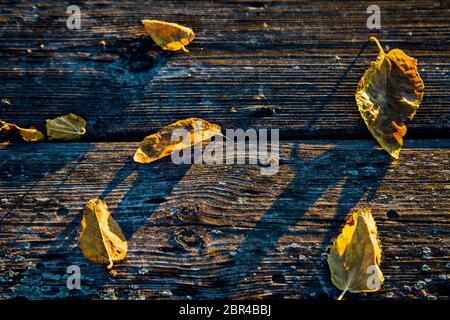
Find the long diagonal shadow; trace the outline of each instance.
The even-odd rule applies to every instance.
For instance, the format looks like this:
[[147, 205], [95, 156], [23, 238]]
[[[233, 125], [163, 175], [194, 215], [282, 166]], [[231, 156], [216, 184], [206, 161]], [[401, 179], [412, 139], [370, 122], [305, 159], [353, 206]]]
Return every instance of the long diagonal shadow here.
[[[136, 177], [122, 198], [118, 206], [112, 213], [114, 217], [120, 224], [126, 238], [129, 239], [139, 228], [149, 218], [156, 208], [149, 206], [145, 206], [145, 198], [148, 193], [148, 182], [154, 180], [154, 176], [160, 176], [160, 170], [169, 170], [172, 173], [169, 179], [164, 179], [164, 185], [165, 189], [160, 192], [168, 195], [172, 189], [185, 174], [189, 167], [176, 166], [177, 170], [173, 170], [175, 165], [169, 162], [163, 162], [163, 169], [159, 166], [143, 165], [139, 165], [129, 158], [122, 166], [104, 189], [99, 197], [103, 200], [125, 180], [132, 175], [136, 175]], [[54, 242], [48, 252], [50, 254], [58, 252], [66, 252], [75, 241], [78, 235], [78, 227], [81, 222], [82, 215], [78, 214], [75, 218], [70, 221]], [[164, 198], [158, 201], [164, 201]]]
[[[97, 293], [104, 288], [107, 283], [111, 283], [111, 277], [108, 271], [102, 266], [90, 263], [82, 256], [81, 252], [76, 244], [79, 233], [82, 216], [82, 212], [77, 212], [70, 222], [64, 224], [64, 228], [52, 242], [46, 253], [39, 257], [35, 267], [26, 271], [23, 275], [22, 280], [15, 289], [13, 297], [25, 297], [29, 299], [79, 298], [98, 297]], [[99, 198], [105, 198], [126, 179], [133, 175], [137, 176], [127, 190], [116, 209], [111, 210], [113, 217], [121, 226], [126, 238], [130, 239], [135, 232], [149, 219], [158, 207], [154, 201], [165, 201], [164, 197], [159, 199], [147, 198], [155, 193], [147, 190], [150, 181], [154, 181], [157, 176], [164, 177], [164, 190], [161, 190], [161, 195], [169, 195], [172, 190], [187, 172], [190, 166], [178, 166], [166, 160], [155, 166], [149, 165], [145, 166], [136, 164], [131, 159], [126, 161], [102, 192]], [[81, 267], [83, 285], [81, 290], [68, 291], [65, 281], [59, 280], [45, 279], [42, 275], [49, 274], [67, 276], [66, 268], [72, 264]], [[46, 287], [52, 287], [52, 291], [46, 292], [39, 290]], [[168, 176], [161, 175], [161, 171], [170, 171]], [[144, 203], [147, 199], [151, 202]]]
[[[270, 250], [273, 250], [276, 243], [292, 227], [301, 221], [307, 211], [329, 188], [338, 186], [340, 181], [346, 181], [341, 190], [336, 213], [334, 219], [345, 216], [351, 208], [356, 206], [364, 195], [375, 193], [390, 163], [390, 159], [382, 153], [383, 164], [376, 167], [366, 166], [366, 172], [361, 172], [358, 178], [349, 172], [360, 170], [364, 163], [352, 163], [353, 155], [346, 150], [339, 151], [334, 147], [324, 152], [310, 161], [298, 160], [291, 169], [295, 170], [296, 174], [287, 187], [285, 192], [278, 198], [284, 201], [277, 200], [267, 212], [261, 218], [252, 229], [245, 233], [245, 239], [240, 245], [232, 261], [236, 269], [237, 282], [241, 279], [251, 278], [257, 267]], [[286, 206], [299, 207], [297, 214], [287, 221], [283, 212]], [[326, 247], [334, 234], [327, 234], [323, 240], [322, 245]], [[290, 155], [294, 158], [298, 151], [298, 146], [294, 145]], [[367, 160], [372, 155], [377, 158], [374, 152], [380, 152], [375, 150], [367, 155]], [[299, 195], [302, 200], [296, 200], [291, 193]], [[270, 223], [277, 219], [286, 223]], [[324, 274], [316, 269], [315, 274]], [[325, 279], [319, 278], [319, 282], [323, 283]], [[291, 203], [287, 203], [285, 199], [290, 199]], [[326, 289], [322, 284], [322, 288], [326, 293]], [[266, 225], [272, 226], [269, 230]], [[319, 269], [324, 269], [323, 264]]]
[[[313, 127], [319, 120], [320, 122], [319, 116], [323, 114], [324, 110], [328, 103], [330, 97], [336, 95], [342, 82], [346, 79], [360, 57], [369, 43], [369, 41], [366, 41], [355, 56], [332, 88], [329, 93], [327, 93], [325, 97], [319, 97], [321, 98], [314, 97], [312, 105], [314, 105], [314, 100], [320, 99], [319, 107], [316, 111], [314, 116], [307, 125], [307, 127]], [[356, 85], [355, 88], [356, 90]]]

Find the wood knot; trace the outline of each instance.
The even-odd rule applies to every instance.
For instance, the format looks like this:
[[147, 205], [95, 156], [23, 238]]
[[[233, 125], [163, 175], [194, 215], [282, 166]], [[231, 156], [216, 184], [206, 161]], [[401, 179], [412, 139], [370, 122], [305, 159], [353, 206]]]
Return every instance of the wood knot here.
[[176, 218], [182, 222], [187, 223], [197, 223], [201, 221], [202, 209], [202, 208], [201, 204], [195, 202], [189, 201], [187, 202], [182, 204], [175, 210], [174, 215]]
[[165, 54], [158, 49], [153, 46], [152, 41], [145, 39], [135, 39], [128, 43], [124, 42], [121, 52], [121, 58], [125, 61], [129, 71], [133, 73], [149, 72], [156, 68], [158, 68], [161, 64], [165, 63], [167, 59]]
[[275, 116], [278, 110], [278, 107], [274, 106], [259, 106], [255, 107], [254, 113], [253, 113], [255, 117], [270, 117]]
[[181, 228], [173, 232], [172, 239], [172, 244], [175, 248], [182, 249], [188, 251], [198, 251], [202, 250], [204, 246], [204, 242], [201, 236], [196, 232], [190, 229], [185, 228]]

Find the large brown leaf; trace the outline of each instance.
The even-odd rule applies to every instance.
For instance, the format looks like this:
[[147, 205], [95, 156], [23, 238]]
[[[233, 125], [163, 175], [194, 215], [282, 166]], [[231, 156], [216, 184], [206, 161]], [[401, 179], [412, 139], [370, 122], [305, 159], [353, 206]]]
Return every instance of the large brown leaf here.
[[379, 267], [381, 259], [381, 245], [378, 239], [377, 229], [370, 209], [361, 209], [353, 212], [343, 229], [341, 233], [335, 240], [328, 256], [328, 262], [331, 274], [332, 283], [338, 288], [343, 291], [338, 299], [340, 300], [347, 291], [354, 293], [361, 292], [370, 292], [377, 291], [385, 279]]
[[111, 217], [106, 204], [102, 200], [96, 199], [91, 199], [86, 205], [82, 221], [82, 230], [80, 238], [80, 248], [84, 256], [91, 261], [102, 264], [108, 264], [107, 269], [112, 268], [114, 262], [122, 260], [126, 257], [128, 246], [124, 235], [120, 227], [115, 220]]
[[[180, 120], [164, 127], [157, 133], [148, 136], [144, 138], [134, 155], [134, 161], [141, 163], [150, 163], [169, 155], [174, 152], [190, 147], [194, 144], [207, 140], [216, 135], [221, 135], [221, 129], [219, 125], [212, 124], [205, 120], [196, 118], [189, 118], [184, 120]], [[172, 137], [176, 130], [185, 130], [188, 136], [190, 142], [186, 143], [182, 140], [173, 140]]]
[[424, 84], [418, 73], [416, 60], [409, 56], [399, 49], [393, 49], [386, 54], [376, 38], [372, 37], [370, 39], [376, 42], [379, 49], [379, 54], [377, 60], [372, 65], [364, 74], [359, 83], [355, 96], [358, 107], [362, 117], [371, 133], [383, 148], [393, 157], [398, 159], [399, 155], [407, 129], [405, 123], [408, 119], [412, 119], [420, 105], [424, 92]]

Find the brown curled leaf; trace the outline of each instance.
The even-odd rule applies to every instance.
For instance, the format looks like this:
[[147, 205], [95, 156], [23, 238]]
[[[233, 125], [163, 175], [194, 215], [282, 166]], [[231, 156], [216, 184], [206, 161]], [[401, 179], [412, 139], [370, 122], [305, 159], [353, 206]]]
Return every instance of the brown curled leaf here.
[[47, 134], [50, 140], [59, 140], [68, 141], [79, 140], [86, 132], [86, 121], [82, 118], [72, 113], [53, 119], [49, 120], [49, 119], [46, 120]]
[[22, 140], [28, 142], [38, 142], [44, 140], [44, 134], [38, 130], [34, 128], [22, 128], [14, 124], [8, 123], [4, 121], [0, 120], [0, 142], [6, 142], [18, 140]]
[[347, 291], [352, 293], [363, 292], [373, 292], [379, 290], [384, 280], [383, 275], [379, 267], [381, 260], [381, 244], [378, 238], [376, 225], [371, 213], [371, 209], [361, 209], [353, 211], [341, 233], [335, 240], [329, 254], [327, 259], [331, 274], [332, 283], [343, 292], [338, 299], [339, 301]]
[[386, 54], [376, 38], [372, 37], [370, 39], [376, 43], [379, 49], [379, 54], [377, 59], [372, 65], [364, 74], [359, 83], [355, 96], [359, 111], [369, 130], [374, 137], [383, 148], [393, 157], [398, 159], [406, 131], [405, 121], [412, 119], [420, 105], [424, 94], [424, 84], [417, 70], [417, 61], [413, 58], [408, 56], [401, 49], [393, 49]]
[[[157, 133], [148, 136], [144, 138], [134, 155], [134, 161], [141, 163], [150, 163], [169, 155], [177, 151], [190, 147], [195, 144], [208, 140], [217, 135], [221, 135], [221, 130], [220, 126], [210, 123], [205, 120], [196, 118], [188, 118], [190, 119], [181, 120], [164, 127]], [[179, 138], [184, 136], [187, 136], [185, 138], [181, 139]]]
[[191, 42], [192, 42], [195, 36], [193, 30], [187, 27], [174, 23], [165, 22], [156, 20], [142, 20], [142, 23], [146, 32], [150, 35], [154, 42], [164, 50], [175, 51], [182, 50], [187, 53], [188, 51], [185, 47]]
[[124, 235], [120, 227], [115, 220], [111, 217], [106, 204], [102, 200], [96, 199], [91, 199], [86, 205], [82, 221], [82, 230], [80, 238], [80, 248], [83, 254], [87, 259], [96, 263], [107, 264], [107, 268], [111, 269], [114, 262], [122, 260], [126, 257], [128, 246]]

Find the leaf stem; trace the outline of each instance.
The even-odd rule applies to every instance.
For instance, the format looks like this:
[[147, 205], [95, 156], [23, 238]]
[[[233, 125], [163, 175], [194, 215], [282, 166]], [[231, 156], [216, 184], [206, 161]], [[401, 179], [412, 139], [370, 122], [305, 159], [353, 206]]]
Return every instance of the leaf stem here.
[[378, 40], [378, 39], [373, 36], [372, 35], [369, 39], [369, 41], [371, 41], [375, 42], [380, 52], [384, 55], [385, 53], [381, 45]]
[[346, 289], [338, 296], [337, 300], [339, 301], [342, 300], [344, 296], [347, 291], [347, 289]]

